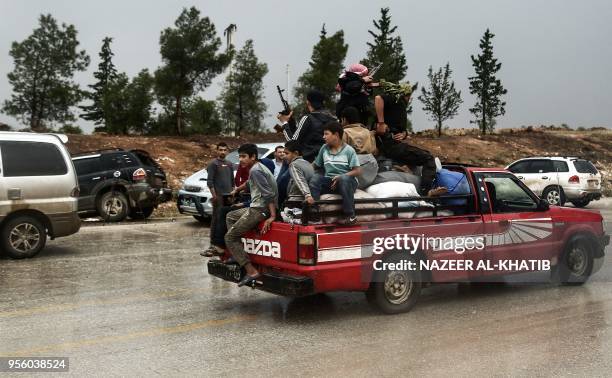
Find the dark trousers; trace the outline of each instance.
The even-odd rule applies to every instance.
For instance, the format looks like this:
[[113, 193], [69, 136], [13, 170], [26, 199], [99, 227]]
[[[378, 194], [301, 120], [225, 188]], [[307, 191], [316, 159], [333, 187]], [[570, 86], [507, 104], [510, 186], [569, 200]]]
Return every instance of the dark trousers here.
[[436, 175], [436, 167], [434, 157], [427, 151], [408, 144], [390, 140], [385, 140], [382, 145], [382, 151], [385, 156], [401, 164], [412, 166], [422, 166], [421, 185], [420, 191], [421, 195], [426, 195], [431, 188]]
[[[220, 209], [223, 205], [223, 197], [219, 195], [218, 194], [216, 202], [211, 200], [212, 208], [212, 212], [210, 225], [211, 239], [211, 244], [215, 244], [213, 242], [212, 235], [213, 231], [219, 222], [219, 219], [225, 219], [219, 217], [219, 211]], [[226, 222], [222, 222], [220, 223], [224, 223]]]
[[226, 219], [229, 212], [233, 210], [231, 206], [223, 206], [218, 209], [217, 215], [218, 217], [213, 227], [211, 223], [211, 234], [210, 236], [211, 244], [223, 248], [226, 246], [224, 237], [227, 231], [227, 226]]
[[351, 217], [355, 215], [354, 200], [354, 195], [358, 185], [357, 180], [353, 177], [345, 175], [341, 175], [335, 189], [331, 190], [331, 185], [332, 181], [330, 177], [327, 177], [320, 174], [315, 174], [312, 178], [309, 184], [312, 196], [315, 200], [319, 200], [321, 195], [330, 193], [339, 194], [342, 198], [342, 206], [343, 212], [347, 217]]

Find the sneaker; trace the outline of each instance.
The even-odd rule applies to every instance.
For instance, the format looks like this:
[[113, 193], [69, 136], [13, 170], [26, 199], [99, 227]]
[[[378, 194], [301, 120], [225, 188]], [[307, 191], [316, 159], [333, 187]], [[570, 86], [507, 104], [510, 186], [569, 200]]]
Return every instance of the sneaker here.
[[217, 252], [217, 250], [212, 246], [209, 247], [209, 248], [201, 252], [200, 253], [201, 256], [206, 257], [214, 257]]
[[338, 223], [342, 225], [348, 226], [352, 226], [358, 224], [358, 221], [356, 216], [352, 216], [350, 217], [346, 217], [340, 220], [339, 221]]

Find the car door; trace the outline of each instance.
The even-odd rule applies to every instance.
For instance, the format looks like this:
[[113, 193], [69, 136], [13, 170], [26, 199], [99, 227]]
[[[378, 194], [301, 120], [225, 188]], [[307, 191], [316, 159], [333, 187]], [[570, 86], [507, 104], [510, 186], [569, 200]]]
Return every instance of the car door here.
[[73, 158], [73, 163], [75, 167], [78, 179], [80, 191], [78, 202], [79, 211], [87, 211], [95, 209], [95, 194], [94, 189], [96, 185], [102, 181], [102, 176], [100, 159], [100, 155], [95, 155], [93, 156]]
[[535, 160], [531, 160], [528, 169], [529, 173], [527, 173], [528, 177], [524, 182], [529, 188], [533, 192], [539, 196], [541, 196], [543, 192], [554, 180], [554, 174], [553, 176], [554, 169], [552, 161], [549, 159], [539, 159]]
[[554, 255], [554, 223], [546, 210], [539, 206], [539, 198], [532, 193], [518, 178], [506, 172], [481, 172], [476, 174], [479, 181], [483, 182], [489, 201], [489, 210], [483, 210], [484, 227], [486, 238], [485, 256], [490, 265], [498, 268], [485, 273], [489, 275], [501, 275], [516, 271], [506, 264], [510, 261], [520, 262], [534, 260], [550, 260]]

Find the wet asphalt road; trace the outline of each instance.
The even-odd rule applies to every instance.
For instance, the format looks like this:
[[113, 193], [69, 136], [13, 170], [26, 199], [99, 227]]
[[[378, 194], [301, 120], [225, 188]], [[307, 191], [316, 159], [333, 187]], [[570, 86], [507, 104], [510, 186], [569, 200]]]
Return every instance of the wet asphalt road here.
[[[316, 376], [327, 375], [440, 376], [445, 375], [474, 376], [544, 376], [557, 375], [608, 376], [612, 370], [612, 261], [609, 257], [590, 282], [580, 287], [560, 287], [548, 284], [526, 285], [509, 284], [490, 287], [446, 285], [425, 289], [417, 306], [409, 313], [392, 316], [381, 315], [369, 307], [362, 293], [340, 293], [292, 300], [244, 288], [207, 276], [204, 259], [197, 254], [207, 243], [208, 229], [189, 219], [172, 222], [83, 227], [78, 235], [49, 242], [47, 248], [37, 258], [19, 261], [0, 258], [0, 356], [69, 356], [71, 375], [141, 375]], [[608, 222], [606, 231], [612, 234], [612, 205], [601, 210]]]

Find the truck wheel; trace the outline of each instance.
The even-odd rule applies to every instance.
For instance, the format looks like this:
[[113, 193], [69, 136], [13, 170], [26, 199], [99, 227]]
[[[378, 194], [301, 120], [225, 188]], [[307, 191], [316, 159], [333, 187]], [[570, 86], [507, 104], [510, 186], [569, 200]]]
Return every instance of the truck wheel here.
[[19, 259], [32, 257], [39, 253], [45, 245], [47, 236], [45, 227], [39, 220], [31, 216], [24, 215], [12, 219], [5, 223], [1, 231], [1, 243], [2, 249], [11, 257], [15, 259]]
[[565, 204], [566, 200], [563, 191], [560, 187], [556, 186], [552, 186], [545, 189], [542, 194], [542, 198], [546, 200], [550, 205], [561, 206]]
[[149, 218], [152, 214], [155, 209], [154, 207], [145, 207], [141, 208], [131, 208], [129, 216], [131, 219], [135, 219], [140, 220]]
[[115, 191], [116, 192], [107, 192], [101, 195], [98, 200], [96, 205], [97, 207], [98, 213], [105, 221], [112, 222], [119, 222], [123, 220], [127, 217], [129, 208], [127, 198], [123, 193]]
[[594, 254], [593, 245], [585, 236], [576, 236], [569, 241], [560, 258], [559, 262], [552, 272], [553, 281], [566, 285], [581, 285], [586, 282], [592, 273], [594, 262]]
[[580, 208], [586, 207], [590, 202], [590, 200], [588, 199], [584, 199], [580, 200], [575, 200], [570, 202], [575, 206], [575, 207]]
[[[381, 274], [374, 279], [381, 282], [372, 282], [369, 289], [366, 293], [366, 297], [369, 303], [386, 314], [395, 314], [409, 311], [417, 302], [422, 286], [420, 271], [405, 270], [383, 271], [375, 272]], [[406, 259], [405, 255], [397, 253], [390, 255], [383, 260], [387, 263], [396, 263]]]

